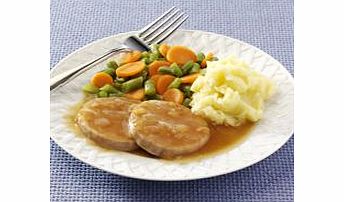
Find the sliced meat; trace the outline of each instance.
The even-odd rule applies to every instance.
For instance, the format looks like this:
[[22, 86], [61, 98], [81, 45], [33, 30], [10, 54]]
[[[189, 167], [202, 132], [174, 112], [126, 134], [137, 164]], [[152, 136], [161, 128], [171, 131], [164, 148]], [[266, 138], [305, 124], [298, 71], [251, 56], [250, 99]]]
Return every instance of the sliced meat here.
[[134, 100], [123, 98], [96, 98], [89, 101], [82, 106], [77, 115], [77, 122], [81, 130], [84, 134], [95, 142], [99, 145], [103, 147], [111, 149], [115, 149], [125, 151], [131, 151], [137, 149], [138, 147], [135, 142], [128, 134], [128, 120], [130, 107], [134, 104], [138, 104], [140, 102]]
[[129, 133], [135, 140], [138, 145], [148, 152], [154, 155], [166, 158], [171, 158], [196, 151], [206, 144], [210, 136], [210, 131], [206, 121], [200, 117], [192, 114], [191, 110], [181, 105], [171, 102], [152, 100], [150, 100], [134, 106], [129, 117]]

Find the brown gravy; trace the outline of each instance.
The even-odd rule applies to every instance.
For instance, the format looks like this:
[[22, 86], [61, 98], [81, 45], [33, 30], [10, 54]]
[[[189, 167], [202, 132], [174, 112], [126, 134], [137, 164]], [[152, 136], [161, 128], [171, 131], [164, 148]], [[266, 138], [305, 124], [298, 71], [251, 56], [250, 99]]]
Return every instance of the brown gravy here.
[[[173, 159], [181, 162], [186, 162], [192, 160], [197, 160], [211, 156], [224, 151], [228, 151], [244, 141], [248, 136], [255, 124], [253, 123], [247, 123], [239, 127], [233, 127], [221, 125], [215, 125], [209, 124], [211, 136], [209, 140], [206, 145], [196, 152]], [[79, 103], [70, 109], [70, 113], [65, 116], [65, 118], [67, 125], [74, 133], [78, 135], [83, 136], [78, 126], [75, 122], [75, 117], [78, 111], [83, 104], [91, 98], [85, 98]], [[158, 159], [158, 158], [148, 153], [142, 149], [137, 150], [129, 153], [141, 156]], [[97, 145], [90, 140], [89, 140], [90, 144]]]

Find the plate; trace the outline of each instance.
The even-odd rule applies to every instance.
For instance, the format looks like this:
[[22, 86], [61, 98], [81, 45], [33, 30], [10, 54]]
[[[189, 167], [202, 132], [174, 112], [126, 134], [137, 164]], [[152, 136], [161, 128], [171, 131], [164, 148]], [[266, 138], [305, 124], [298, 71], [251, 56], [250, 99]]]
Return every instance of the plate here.
[[[234, 55], [245, 61], [253, 68], [273, 80], [277, 86], [277, 93], [265, 103], [264, 117], [259, 121], [246, 139], [234, 148], [205, 158], [186, 162], [174, 162], [149, 158], [119, 151], [104, 150], [92, 144], [84, 137], [75, 134], [68, 125], [65, 117], [73, 106], [79, 102], [83, 97], [81, 86], [87, 83], [92, 74], [99, 68], [104, 66], [104, 64], [97, 65], [93, 70], [85, 73], [66, 85], [51, 94], [50, 115], [50, 122], [51, 138], [68, 153], [80, 160], [90, 165], [109, 172], [127, 177], [150, 180], [171, 181], [201, 179], [230, 173], [257, 163], [277, 151], [293, 135], [293, 99], [294, 91], [293, 78], [279, 62], [266, 53], [253, 46], [235, 39], [218, 34], [194, 30], [179, 30], [165, 42], [171, 44], [179, 44], [191, 47], [194, 51], [213, 52], [218, 58]], [[128, 32], [104, 38], [96, 41], [77, 50], [59, 62], [53, 69], [51, 74], [55, 75], [86, 62], [98, 56], [110, 48], [118, 46], [127, 36], [134, 34], [134, 32]]]

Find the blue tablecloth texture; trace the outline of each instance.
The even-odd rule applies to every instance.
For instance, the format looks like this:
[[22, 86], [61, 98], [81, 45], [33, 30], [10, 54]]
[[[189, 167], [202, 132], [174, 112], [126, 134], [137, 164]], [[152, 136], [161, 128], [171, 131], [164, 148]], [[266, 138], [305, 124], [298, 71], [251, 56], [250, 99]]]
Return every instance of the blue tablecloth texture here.
[[[281, 62], [292, 75], [294, 70], [293, 53], [293, 0], [215, 0], [211, 1], [201, 0], [91, 0], [51, 0], [51, 67], [68, 54], [81, 47], [95, 40], [118, 33], [135, 30], [146, 24], [169, 8], [174, 5], [186, 11], [190, 16], [182, 28], [209, 31], [229, 36], [249, 43], [263, 50]], [[51, 201], [177, 201], [269, 201], [274, 202], [294, 200], [294, 138], [291, 138], [279, 151], [258, 164], [234, 173], [208, 179], [178, 182], [158, 182], [130, 179], [105, 172], [89, 166], [69, 155], [51, 140], [50, 145], [50, 178], [51, 182], [50, 191]]]

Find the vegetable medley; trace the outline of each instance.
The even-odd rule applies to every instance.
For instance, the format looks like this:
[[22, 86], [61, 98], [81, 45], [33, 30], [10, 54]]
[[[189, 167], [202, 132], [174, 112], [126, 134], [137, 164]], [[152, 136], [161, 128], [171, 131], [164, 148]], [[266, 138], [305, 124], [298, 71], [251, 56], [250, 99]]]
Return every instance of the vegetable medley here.
[[114, 96], [119, 97], [124, 96], [128, 98], [139, 100], [149, 100], [153, 99], [170, 101], [190, 107], [191, 97], [192, 96], [191, 85], [202, 72], [207, 65], [206, 61], [213, 61], [218, 59], [211, 53], [205, 54], [201, 52], [197, 54], [190, 49], [184, 46], [170, 46], [166, 44], [152, 46], [152, 51], [146, 52], [135, 51], [125, 54], [119, 65], [114, 61], [107, 62], [107, 68], [100, 72], [98, 72], [91, 78], [90, 82], [83, 87], [83, 91], [89, 94], [95, 94], [99, 97], [110, 97]]

